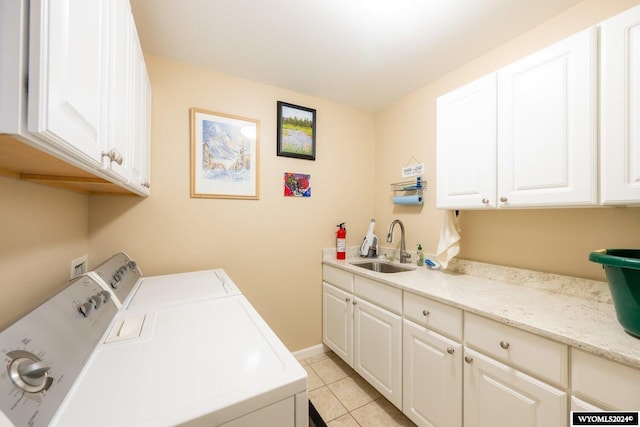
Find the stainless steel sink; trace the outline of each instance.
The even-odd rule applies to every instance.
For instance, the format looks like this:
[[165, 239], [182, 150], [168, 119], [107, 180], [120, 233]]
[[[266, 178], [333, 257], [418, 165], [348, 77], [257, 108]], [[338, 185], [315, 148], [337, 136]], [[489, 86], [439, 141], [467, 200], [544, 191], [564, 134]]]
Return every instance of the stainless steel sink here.
[[371, 261], [367, 262], [356, 262], [350, 263], [354, 266], [370, 270], [375, 272], [386, 273], [394, 273], [415, 270], [412, 267], [395, 264], [383, 261]]

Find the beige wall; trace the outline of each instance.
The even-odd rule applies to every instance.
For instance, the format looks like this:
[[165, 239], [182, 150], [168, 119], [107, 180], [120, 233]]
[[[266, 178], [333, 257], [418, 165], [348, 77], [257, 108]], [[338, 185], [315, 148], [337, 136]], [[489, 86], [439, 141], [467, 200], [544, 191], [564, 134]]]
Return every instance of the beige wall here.
[[[420, 241], [428, 252], [435, 253], [443, 214], [435, 208], [435, 97], [640, 2], [640, 0], [588, 0], [570, 11], [412, 93], [375, 116], [320, 99], [148, 56], [147, 61], [153, 89], [152, 144], [152, 195], [148, 198], [105, 196], [86, 196], [0, 177], [0, 324], [0, 329], [60, 289], [67, 280], [70, 261], [88, 252], [90, 268], [116, 251], [125, 250], [138, 261], [147, 275], [220, 267], [225, 268], [269, 324], [292, 351], [321, 343], [320, 248], [334, 246], [336, 223], [347, 222], [349, 246], [358, 246], [373, 215], [377, 221], [376, 232], [383, 242], [390, 221], [399, 217], [407, 227], [407, 247], [413, 250]], [[461, 214], [463, 258], [599, 279], [604, 279], [600, 267], [586, 260], [589, 251], [603, 247], [640, 247], [640, 207], [504, 211], [466, 211]], [[189, 110], [190, 106], [260, 119], [260, 200], [190, 199], [189, 194]], [[318, 149], [316, 162], [276, 157], [276, 104], [278, 99], [318, 110]], [[392, 206], [389, 184], [401, 180], [399, 170], [414, 158], [426, 164], [428, 188], [423, 207]], [[306, 200], [282, 197], [283, 172], [310, 173], [312, 178], [312, 197]]]
[[88, 196], [20, 181], [0, 176], [0, 330], [7, 326], [60, 290], [69, 282], [71, 261], [88, 253]]
[[[373, 180], [374, 128], [373, 115], [322, 100], [272, 87], [219, 74], [149, 56], [146, 60], [153, 89], [152, 128], [152, 195], [146, 199], [96, 196], [90, 197], [91, 258], [100, 260], [119, 250], [124, 250], [137, 260], [146, 275], [152, 275], [219, 267], [225, 269], [260, 313], [292, 351], [321, 343], [321, 248], [335, 246], [335, 224], [347, 222], [349, 245], [356, 245], [365, 233], [373, 208]], [[189, 111], [191, 107], [260, 119], [260, 200], [193, 199], [189, 197]], [[317, 161], [276, 157], [276, 104], [278, 100], [317, 109]], [[309, 199], [283, 197], [283, 176], [286, 171], [311, 174], [312, 195]]]
[[[469, 82], [630, 7], [640, 4], [639, 0], [617, 1], [590, 0], [583, 3], [528, 33], [500, 47], [400, 100], [376, 116], [376, 150], [375, 169], [376, 173], [375, 214], [377, 219], [387, 225], [395, 216], [407, 224], [408, 247], [413, 249], [419, 241], [430, 254], [436, 251], [443, 214], [435, 208], [435, 103], [438, 96]], [[597, 248], [640, 247], [640, 208], [590, 208], [582, 209], [520, 210], [516, 211], [463, 211], [460, 216], [462, 234], [460, 257], [478, 261], [604, 280], [601, 266], [587, 261], [588, 253]], [[400, 180], [400, 169], [413, 157], [426, 164], [429, 189], [426, 193], [424, 207], [394, 207], [391, 203], [391, 195], [384, 191], [384, 184]]]

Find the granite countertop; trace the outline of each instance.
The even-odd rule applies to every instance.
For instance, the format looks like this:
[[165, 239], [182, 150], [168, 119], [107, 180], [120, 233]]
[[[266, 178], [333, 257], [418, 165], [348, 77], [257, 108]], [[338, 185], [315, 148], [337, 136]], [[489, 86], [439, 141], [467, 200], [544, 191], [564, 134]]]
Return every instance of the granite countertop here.
[[365, 261], [361, 258], [355, 257], [337, 261], [334, 253], [323, 251], [323, 264], [329, 265], [382, 282], [395, 287], [519, 328], [621, 363], [640, 368], [640, 340], [626, 333], [617, 320], [607, 283], [603, 282], [461, 260], [453, 260], [448, 269], [439, 271], [413, 265], [416, 270], [397, 273], [378, 273], [354, 266], [350, 262]]

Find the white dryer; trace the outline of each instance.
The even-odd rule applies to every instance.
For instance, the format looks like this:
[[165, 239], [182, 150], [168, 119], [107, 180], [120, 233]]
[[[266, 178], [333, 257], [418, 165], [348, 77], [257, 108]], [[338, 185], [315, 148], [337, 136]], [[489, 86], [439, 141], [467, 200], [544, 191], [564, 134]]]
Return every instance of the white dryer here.
[[145, 306], [159, 306], [180, 304], [208, 299], [215, 299], [235, 295], [240, 295], [241, 291], [223, 269], [217, 269], [144, 277], [136, 262], [124, 252], [115, 254], [97, 267], [89, 274], [107, 290], [112, 293], [114, 301], [119, 308], [133, 309]]

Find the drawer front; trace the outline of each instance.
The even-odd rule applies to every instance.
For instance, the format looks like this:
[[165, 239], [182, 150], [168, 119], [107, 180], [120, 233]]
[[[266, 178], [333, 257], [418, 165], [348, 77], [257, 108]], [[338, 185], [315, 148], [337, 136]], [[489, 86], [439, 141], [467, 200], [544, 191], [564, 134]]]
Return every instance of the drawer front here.
[[415, 294], [404, 291], [404, 317], [420, 325], [440, 333], [458, 340], [462, 340], [463, 320], [462, 310]]
[[571, 388], [574, 395], [590, 403], [608, 410], [638, 410], [640, 402], [640, 370], [605, 359], [572, 347], [571, 364], [572, 373]]
[[355, 275], [355, 294], [360, 297], [373, 303], [394, 313], [401, 315], [402, 313], [402, 290], [361, 276]]
[[353, 293], [354, 289], [354, 279], [353, 274], [343, 270], [327, 265], [323, 265], [323, 281], [327, 282], [348, 292]]
[[464, 324], [464, 339], [467, 344], [497, 359], [534, 374], [548, 381], [564, 387], [568, 387], [568, 349], [566, 345], [558, 343], [543, 337], [469, 313], [465, 313]]

